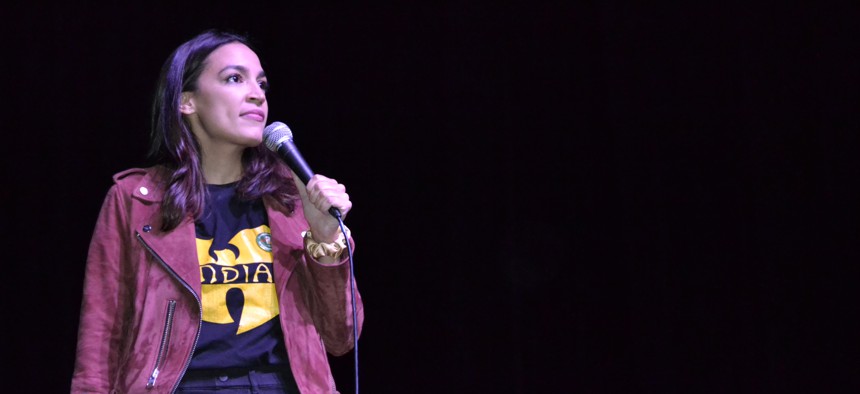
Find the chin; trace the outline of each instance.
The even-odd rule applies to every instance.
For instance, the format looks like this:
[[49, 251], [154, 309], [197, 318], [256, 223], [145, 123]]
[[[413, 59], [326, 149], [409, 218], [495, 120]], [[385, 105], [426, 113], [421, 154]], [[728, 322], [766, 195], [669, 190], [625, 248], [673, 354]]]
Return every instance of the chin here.
[[243, 143], [249, 146], [257, 146], [263, 142], [263, 129], [261, 128], [258, 130], [256, 129], [242, 135]]
[[254, 147], [258, 146], [263, 143], [262, 138], [256, 138], [258, 139], [254, 139], [248, 140], [248, 141], [245, 145], [249, 147]]
[[255, 147], [261, 144], [263, 140], [261, 135], [244, 135], [237, 138], [233, 140], [234, 144], [245, 147]]

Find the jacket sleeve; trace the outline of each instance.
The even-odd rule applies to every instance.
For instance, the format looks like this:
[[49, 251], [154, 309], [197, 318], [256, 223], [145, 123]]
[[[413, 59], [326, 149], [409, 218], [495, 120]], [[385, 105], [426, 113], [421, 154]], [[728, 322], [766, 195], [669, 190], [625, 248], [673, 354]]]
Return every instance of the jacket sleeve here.
[[122, 278], [122, 260], [125, 255], [124, 245], [128, 245], [130, 239], [124, 202], [118, 186], [114, 185], [108, 192], [100, 211], [89, 247], [86, 265], [77, 342], [76, 358], [71, 388], [73, 393], [87, 393], [91, 392], [108, 393], [112, 384], [116, 381], [119, 349], [121, 334], [125, 329], [124, 323], [128, 321], [123, 315], [128, 309], [127, 286], [121, 286]]
[[[354, 345], [353, 340], [354, 336], [352, 291], [355, 287], [355, 307], [358, 324], [357, 328], [359, 336], [364, 318], [363, 305], [357, 287], [350, 285], [350, 266], [348, 253], [345, 251], [337, 264], [322, 264], [312, 258], [305, 252], [304, 261], [300, 266], [305, 270], [306, 281], [302, 285], [305, 298], [309, 304], [313, 320], [323, 340], [327, 352], [336, 356], [343, 355], [352, 349]], [[350, 247], [354, 249], [354, 240], [349, 238]]]

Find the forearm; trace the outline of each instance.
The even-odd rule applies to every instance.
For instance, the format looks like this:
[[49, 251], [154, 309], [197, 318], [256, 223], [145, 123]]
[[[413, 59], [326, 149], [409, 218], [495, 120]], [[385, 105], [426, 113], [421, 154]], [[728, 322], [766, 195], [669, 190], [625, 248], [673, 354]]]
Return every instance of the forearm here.
[[[309, 300], [315, 324], [323, 339], [327, 349], [331, 354], [338, 355], [346, 353], [352, 348], [354, 339], [353, 304], [353, 290], [355, 294], [355, 307], [359, 333], [363, 320], [363, 306], [360, 295], [354, 280], [350, 281], [349, 253], [343, 252], [335, 262], [329, 255], [327, 259], [307, 257], [308, 280], [306, 284], [306, 296]], [[350, 247], [355, 245], [350, 237]]]

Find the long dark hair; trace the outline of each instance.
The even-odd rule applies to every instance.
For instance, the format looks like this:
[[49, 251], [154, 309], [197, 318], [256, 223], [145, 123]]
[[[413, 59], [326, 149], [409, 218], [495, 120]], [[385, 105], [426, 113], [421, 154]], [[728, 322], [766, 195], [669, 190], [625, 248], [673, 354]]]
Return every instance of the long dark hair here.
[[[226, 44], [237, 42], [253, 48], [248, 39], [242, 35], [213, 29], [205, 31], [184, 43], [174, 50], [162, 67], [152, 106], [151, 142], [149, 155], [170, 172], [162, 206], [162, 230], [169, 231], [175, 228], [189, 215], [196, 219], [202, 214], [206, 195], [205, 183], [200, 156], [200, 147], [179, 109], [182, 93], [196, 90], [198, 79], [206, 64], [207, 57], [216, 49]], [[292, 213], [298, 194], [287, 166], [271, 151], [262, 144], [253, 148], [246, 148], [242, 155], [243, 175], [237, 186], [237, 196], [244, 200], [253, 200], [269, 194]]]

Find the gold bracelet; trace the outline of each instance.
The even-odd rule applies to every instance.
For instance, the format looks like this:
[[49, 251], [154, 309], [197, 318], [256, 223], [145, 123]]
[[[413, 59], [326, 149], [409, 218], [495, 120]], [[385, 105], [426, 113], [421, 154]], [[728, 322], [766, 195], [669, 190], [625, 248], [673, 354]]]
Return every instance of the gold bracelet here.
[[[318, 259], [325, 256], [329, 256], [336, 260], [340, 257], [342, 253], [347, 247], [346, 242], [347, 242], [342, 233], [340, 233], [338, 238], [335, 242], [329, 243], [321, 243], [316, 241], [312, 238], [312, 234], [310, 230], [302, 232], [306, 252], [314, 259]], [[349, 230], [346, 231], [349, 235]]]

